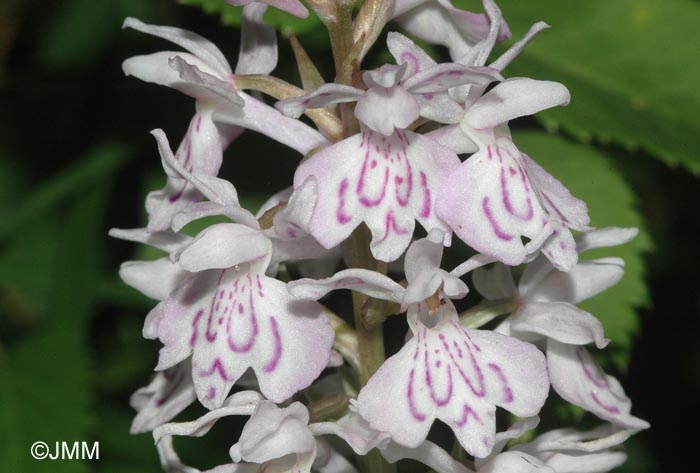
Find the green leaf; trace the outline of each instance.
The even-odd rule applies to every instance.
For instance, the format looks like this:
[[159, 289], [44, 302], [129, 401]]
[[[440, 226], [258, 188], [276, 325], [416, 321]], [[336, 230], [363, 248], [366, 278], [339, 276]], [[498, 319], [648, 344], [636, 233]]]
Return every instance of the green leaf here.
[[[92, 301], [91, 287], [101, 258], [102, 222], [107, 193], [105, 186], [94, 186], [89, 192], [84, 192], [63, 214], [53, 213], [41, 216], [47, 220], [54, 220], [55, 225], [49, 225], [54, 231], [44, 237], [55, 241], [57, 252], [47, 261], [28, 259], [23, 267], [17, 269], [51, 278], [52, 283], [27, 296], [44, 296], [48, 301], [42, 323], [31, 334], [14, 341], [0, 357], [0, 439], [0, 471], [65, 472], [88, 472], [87, 464], [80, 461], [37, 461], [30, 456], [29, 449], [35, 441], [44, 441], [51, 446], [58, 442], [90, 441], [89, 430], [92, 424], [92, 398], [89, 353], [85, 344]], [[41, 225], [28, 225], [25, 233], [41, 231], [48, 227]], [[17, 240], [23, 240], [26, 234], [17, 234]], [[8, 274], [7, 268], [3, 267], [1, 273]]]
[[700, 73], [700, 63], [697, 59], [700, 37], [697, 26], [700, 22], [700, 2], [688, 0], [593, 0], [579, 1], [541, 0], [534, 2], [499, 0], [499, 4], [513, 31], [514, 40], [520, 38], [535, 21], [542, 20], [551, 25], [553, 29], [542, 32], [506, 70], [507, 76], [524, 76], [561, 82], [570, 89], [572, 96], [571, 104], [541, 113], [537, 117], [548, 127], [560, 126], [578, 139], [585, 141], [596, 139], [603, 143], [611, 141], [630, 149], [641, 147], [671, 165], [683, 165], [695, 173], [700, 172], [700, 122], [700, 88], [696, 85]]
[[619, 369], [625, 371], [633, 338], [640, 328], [636, 309], [649, 305], [649, 297], [644, 279], [645, 268], [643, 254], [651, 248], [650, 237], [644, 229], [642, 219], [637, 209], [637, 196], [615, 166], [615, 157], [601, 150], [568, 141], [560, 136], [547, 134], [543, 132], [530, 131], [514, 133], [514, 139], [519, 148], [528, 154], [554, 176], [565, 184], [574, 195], [587, 203], [593, 227], [601, 228], [609, 226], [640, 227], [640, 233], [635, 240], [625, 245], [586, 252], [583, 257], [587, 259], [608, 256], [617, 256], [623, 258], [626, 264], [625, 275], [621, 282], [596, 297], [583, 302], [580, 306], [600, 319], [604, 325], [606, 336], [613, 341], [606, 351], [612, 354], [612, 360]]
[[[275, 28], [284, 36], [305, 34], [321, 28], [322, 24], [316, 15], [311, 12], [308, 18], [304, 19], [299, 18], [270, 6], [264, 15], [264, 19], [266, 23]], [[230, 26], [239, 26], [242, 21], [242, 8], [230, 4], [223, 0], [178, 0], [182, 4], [199, 7], [208, 14], [219, 15], [224, 24]]]

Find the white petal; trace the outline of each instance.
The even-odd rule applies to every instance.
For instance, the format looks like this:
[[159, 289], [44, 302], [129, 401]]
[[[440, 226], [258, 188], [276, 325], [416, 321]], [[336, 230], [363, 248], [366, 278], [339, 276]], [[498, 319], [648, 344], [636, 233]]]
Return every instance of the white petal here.
[[169, 421], [191, 404], [196, 398], [191, 374], [190, 363], [186, 361], [170, 369], [157, 373], [149, 385], [138, 390], [131, 396], [130, 403], [138, 412], [131, 425], [130, 433], [134, 434], [149, 431]]
[[527, 78], [513, 78], [502, 82], [488, 92], [467, 110], [463, 123], [472, 128], [481, 130], [494, 128], [516, 118], [533, 114], [551, 107], [568, 104], [570, 99], [569, 91], [561, 84], [555, 82], [534, 80]]
[[479, 473], [560, 473], [547, 465], [540, 460], [528, 454], [516, 451], [508, 451], [498, 455], [491, 461], [479, 468]]
[[387, 45], [390, 52], [394, 58], [397, 64], [407, 64], [407, 69], [405, 75], [406, 78], [410, 78], [417, 73], [433, 67], [437, 64], [423, 49], [418, 46], [411, 40], [405, 36], [397, 32], [389, 32], [387, 38]]
[[547, 355], [548, 365], [552, 386], [561, 397], [570, 402], [591, 412], [599, 417], [623, 428], [638, 430], [649, 428], [649, 424], [645, 421], [630, 415], [631, 402], [624, 392], [619, 382], [613, 377], [605, 374], [600, 367], [583, 347], [563, 344], [550, 339], [547, 344]]
[[412, 93], [431, 93], [444, 92], [453, 87], [466, 84], [477, 84], [484, 85], [494, 81], [503, 80], [503, 77], [494, 69], [487, 67], [471, 66], [455, 63], [444, 63], [418, 73], [403, 83], [402, 86]]
[[253, 229], [259, 228], [259, 224], [255, 217], [247, 210], [241, 207], [228, 205], [222, 205], [215, 202], [199, 202], [190, 205], [184, 210], [176, 214], [172, 219], [171, 225], [174, 231], [179, 231], [193, 221], [207, 217], [214, 216], [224, 216], [237, 223], [240, 223]]
[[489, 66], [500, 71], [502, 71], [515, 59], [536, 35], [543, 30], [549, 28], [549, 25], [543, 22], [536, 22], [530, 29], [524, 37], [512, 46], [495, 61]]
[[225, 401], [220, 408], [207, 413], [195, 421], [189, 422], [167, 424], [160, 426], [153, 431], [154, 438], [157, 442], [162, 438], [166, 436], [185, 436], [202, 437], [211, 429], [218, 420], [224, 417], [235, 415], [252, 415], [258, 403], [262, 402], [262, 398], [258, 393], [251, 391], [243, 391], [234, 394]]
[[154, 261], [131, 261], [123, 263], [120, 267], [119, 272], [120, 278], [128, 285], [138, 290], [148, 297], [161, 301], [166, 299], [170, 293], [184, 281], [191, 274], [182, 270], [178, 265], [173, 263], [167, 258], [161, 258]]
[[124, 21], [123, 28], [128, 27], [172, 42], [184, 48], [216, 70], [222, 76], [230, 75], [232, 71], [225, 57], [215, 45], [204, 38], [192, 32], [178, 28], [164, 26], [148, 25], [135, 18], [128, 18]]
[[233, 447], [231, 451], [240, 452], [242, 460], [257, 463], [262, 463], [292, 454], [311, 452], [315, 446], [315, 440], [308, 426], [309, 415], [307, 409], [302, 403], [296, 402], [285, 408], [280, 408], [270, 401], [261, 401], [257, 406], [255, 411], [244, 427], [237, 445]]
[[405, 129], [420, 116], [420, 108], [418, 103], [411, 93], [401, 86], [388, 88], [378, 87], [372, 87], [359, 99], [354, 112], [358, 120], [371, 129], [386, 136], [392, 135], [396, 129]]
[[457, 154], [473, 153], [478, 151], [478, 145], [465, 134], [459, 126], [453, 125], [447, 125], [439, 128], [426, 134], [425, 136], [450, 149]]
[[231, 268], [237, 265], [254, 262], [266, 267], [271, 251], [271, 244], [259, 231], [243, 225], [222, 223], [209, 226], [201, 232], [197, 236], [190, 244], [178, 252], [176, 256], [181, 267], [189, 271], [197, 272], [209, 269], [220, 269]]
[[400, 64], [394, 65], [390, 64], [386, 64], [377, 69], [365, 71], [363, 74], [363, 80], [368, 88], [378, 87], [385, 88], [390, 88], [396, 86], [403, 78], [407, 70], [408, 64]]
[[480, 294], [489, 300], [494, 300], [512, 297], [516, 297], [518, 293], [509, 267], [500, 263], [495, 263], [491, 269], [483, 267], [477, 269], [473, 272], [472, 279], [474, 286]]
[[175, 251], [191, 242], [192, 237], [187, 235], [167, 231], [159, 232], [148, 232], [145, 228], [131, 229], [120, 229], [114, 228], [109, 230], [109, 236], [125, 240], [146, 244], [167, 252]]
[[[233, 105], [240, 106], [244, 105], [244, 101], [239, 95], [230, 78], [222, 79], [213, 74], [208, 73], [196, 64], [189, 63], [181, 55], [176, 55], [168, 60], [169, 67], [176, 71], [181, 79], [187, 83], [198, 86], [205, 90], [229, 103]], [[206, 96], [194, 96], [197, 98], [203, 98]]]
[[624, 261], [619, 258], [604, 258], [600, 259], [581, 261], [568, 272], [550, 271], [542, 278], [538, 284], [522, 294], [530, 300], [543, 301], [559, 301], [577, 304], [598, 294], [620, 281], [624, 273]]
[[352, 268], [338, 272], [334, 276], [322, 280], [302, 279], [290, 282], [287, 289], [294, 297], [318, 300], [332, 290], [343, 289], [350, 289], [367, 295], [373, 298], [377, 298], [396, 302], [400, 302], [404, 288], [383, 274], [361, 268]]
[[306, 95], [285, 99], [280, 101], [275, 104], [275, 108], [288, 117], [298, 118], [303, 114], [306, 109], [326, 107], [335, 104], [357, 101], [363, 95], [363, 91], [354, 87], [340, 84], [331, 83], [322, 85], [314, 91]]
[[245, 103], [244, 107], [230, 106], [223, 108], [217, 108], [214, 117], [217, 121], [239, 126], [259, 132], [305, 155], [315, 148], [320, 148], [327, 145], [328, 141], [320, 132], [298, 120], [284, 116], [279, 111], [242, 92], [238, 94], [243, 98]]
[[608, 228], [597, 229], [578, 236], [576, 240], [578, 253], [591, 249], [615, 246], [627, 243], [636, 237], [639, 232], [639, 228], [606, 227]]
[[527, 302], [520, 307], [510, 319], [510, 328], [514, 331], [536, 333], [563, 343], [577, 345], [583, 345], [595, 342], [597, 348], [604, 348], [610, 341], [604, 337], [602, 324], [599, 320], [587, 312], [565, 302]]
[[276, 68], [278, 57], [278, 51], [275, 30], [263, 21], [263, 16], [267, 8], [263, 3], [251, 3], [243, 8], [243, 19], [241, 27], [241, 42], [238, 61], [235, 70], [235, 74], [269, 74]]

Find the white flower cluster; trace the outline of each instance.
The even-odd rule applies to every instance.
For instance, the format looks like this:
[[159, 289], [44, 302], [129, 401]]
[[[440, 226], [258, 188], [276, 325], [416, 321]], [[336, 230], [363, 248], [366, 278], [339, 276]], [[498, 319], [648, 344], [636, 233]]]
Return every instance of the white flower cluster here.
[[[113, 236], [154, 246], [169, 255], [158, 260], [125, 262], [119, 272], [124, 281], [159, 302], [146, 318], [143, 335], [163, 342], [153, 381], [133, 394], [132, 403], [137, 410], [132, 432], [153, 432], [164, 469], [169, 472], [198, 472], [182, 463], [173, 448], [172, 436], [203, 436], [223, 416], [248, 416], [243, 432], [230, 449], [231, 462], [209, 471], [339, 472], [378, 471], [375, 463], [356, 465], [328, 438], [339, 437], [360, 457], [376, 448], [387, 462], [413, 458], [438, 472], [606, 472], [625, 461], [618, 445], [648, 423], [630, 415], [631, 404], [617, 380], [603, 372], [584, 345], [607, 346], [600, 321], [575, 305], [619, 282], [625, 263], [617, 258], [578, 260], [586, 249], [624, 244], [636, 236], [636, 229], [590, 228], [587, 206], [512, 142], [508, 121], [569, 102], [569, 92], [562, 84], [525, 78], [504, 79], [501, 72], [546, 25], [541, 22], [492, 63], [487, 61], [495, 44], [511, 34], [493, 0], [484, 0], [485, 15], [458, 10], [447, 0], [366, 0], [354, 20], [336, 11], [353, 5], [317, 0], [307, 2], [328, 27], [332, 38], [347, 36], [355, 43], [345, 50], [333, 43], [339, 74], [335, 82], [300, 89], [270, 75], [277, 63], [276, 33], [262, 19], [268, 4], [304, 18], [310, 14], [298, 0], [229, 1], [244, 6], [240, 56], [234, 70], [214, 44], [191, 32], [127, 19], [124, 26], [170, 41], [186, 51], [167, 51], [126, 59], [124, 73], [176, 89], [195, 99], [196, 112], [175, 154], [162, 130], [153, 130], [167, 179], [165, 187], [147, 196], [148, 225], [142, 229], [111, 231]], [[255, 215], [241, 206], [234, 185], [218, 176], [224, 149], [246, 129], [261, 133], [306, 156], [295, 172], [293, 186], [272, 197]], [[506, 444], [536, 427], [551, 386], [562, 398], [607, 422], [593, 431], [554, 430], [507, 449]], [[403, 33], [389, 32], [387, 46], [396, 63], [361, 72], [360, 62], [384, 26], [392, 19], [413, 37], [448, 48], [454, 62], [439, 64]], [[405, 314], [410, 330], [401, 349], [385, 359], [381, 324], [387, 314]], [[354, 327], [318, 302], [328, 292], [347, 288], [355, 292]], [[443, 250], [455, 235], [478, 253], [451, 271], [440, 269]], [[461, 278], [468, 273], [486, 302], [483, 310], [458, 313], [452, 301], [465, 297], [470, 290]], [[436, 419], [449, 426], [462, 454], [455, 457], [427, 437]], [[196, 421], [173, 424], [172, 419], [197, 399], [210, 411]], [[231, 222], [212, 224], [192, 238], [181, 231], [189, 222], [211, 216], [224, 216]], [[520, 418], [503, 432], [496, 432], [497, 406]], [[291, 265], [320, 277], [289, 281], [281, 267]], [[386, 264], [402, 258], [403, 274], [386, 273]], [[510, 266], [526, 265], [516, 286]], [[427, 231], [427, 238], [414, 239], [416, 220]], [[273, 107], [265, 104], [258, 91], [280, 99]], [[502, 317], [493, 331], [479, 328], [497, 317]], [[349, 267], [334, 274], [342, 253]], [[305, 112], [315, 128], [297, 119]]]

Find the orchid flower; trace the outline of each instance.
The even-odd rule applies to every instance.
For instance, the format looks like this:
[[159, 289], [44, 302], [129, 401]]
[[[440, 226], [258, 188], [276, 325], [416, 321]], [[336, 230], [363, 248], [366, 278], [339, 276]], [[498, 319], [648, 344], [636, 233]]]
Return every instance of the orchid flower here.
[[[310, 232], [326, 249], [338, 245], [362, 222], [366, 222], [372, 233], [371, 249], [374, 256], [382, 261], [393, 261], [403, 253], [410, 242], [416, 219], [428, 230], [433, 228], [448, 229], [435, 215], [433, 206], [437, 189], [448, 174], [460, 164], [454, 153], [423, 136], [405, 129], [420, 116], [422, 108], [417, 97], [468, 82], [489, 82], [499, 77], [488, 69], [467, 67], [455, 64], [443, 64], [402, 81], [407, 69], [405, 64], [401, 66], [389, 65], [363, 74], [368, 91], [338, 84], [325, 84], [309, 95], [282, 100], [276, 106], [286, 114], [298, 117], [306, 108], [316, 108], [344, 102], [358, 101], [355, 114], [362, 124], [362, 132], [316, 153], [298, 167], [294, 180], [295, 187], [299, 187], [311, 177], [317, 181], [318, 199], [309, 227]], [[450, 236], [446, 231], [446, 244]]]
[[[518, 299], [518, 309], [499, 326], [495, 331], [530, 341], [546, 339], [547, 364], [552, 386], [564, 399], [622, 428], [637, 430], [647, 428], [648, 422], [630, 415], [631, 402], [616, 379], [603, 373], [600, 367], [582, 345], [593, 343], [599, 348], [605, 347], [609, 341], [603, 337], [603, 328], [599, 320], [574, 305], [597, 294], [614, 285], [623, 277], [624, 263], [620, 258], [604, 258], [578, 262], [569, 272], [558, 271], [544, 258], [540, 256], [524, 272], [516, 289], [508, 268], [497, 263], [492, 270], [481, 268], [474, 272], [474, 283], [478, 291], [490, 300], [508, 297]], [[579, 240], [578, 250], [582, 251], [594, 247], [618, 245], [630, 241], [637, 233], [636, 229], [609, 228], [589, 233]]]
[[[451, 57], [455, 60], [464, 56], [481, 40], [487, 36], [493, 24], [493, 19], [484, 14], [477, 14], [455, 8], [450, 0], [396, 0], [393, 17], [408, 33], [426, 42], [447, 47]], [[501, 41], [511, 38], [511, 33], [505, 21], [500, 21], [497, 38]], [[487, 12], [496, 8], [492, 0], [484, 0], [484, 7]]]
[[[470, 157], [446, 179], [437, 198], [436, 207], [438, 214], [462, 240], [477, 250], [509, 265], [520, 265], [529, 255], [541, 250], [558, 269], [567, 270], [577, 263], [577, 255], [571, 229], [589, 231], [589, 217], [585, 203], [576, 198], [557, 180], [515, 147], [505, 124], [509, 120], [557, 105], [568, 104], [569, 91], [559, 83], [519, 78], [504, 81], [480, 98], [466, 112], [460, 128], [479, 146], [479, 151]], [[521, 236], [530, 240], [523, 244]]]
[[[288, 294], [284, 283], [264, 275], [271, 261], [272, 243], [258, 228], [236, 223], [212, 225], [170, 256], [184, 270], [195, 274], [185, 280], [151, 311], [146, 322], [145, 336], [160, 338], [163, 343], [157, 370], [168, 369], [192, 354], [192, 370], [197, 396], [206, 407], [220, 406], [232, 386], [249, 366], [253, 368], [263, 393], [270, 399], [280, 402], [311, 383], [328, 364], [334, 333], [319, 304], [313, 301], [296, 299]], [[208, 178], [208, 186], [189, 175], [190, 179], [202, 189], [208, 188], [212, 199], [226, 202], [224, 190], [233, 191], [216, 178]], [[165, 163], [176, 163], [163, 133], [155, 131]], [[197, 206], [180, 224], [203, 215]], [[229, 205], [239, 218], [248, 219], [246, 212]], [[307, 335], [305, 340], [298, 338], [299, 332]]]
[[[184, 48], [189, 52], [166, 51], [144, 56], [137, 56], [127, 59], [122, 66], [125, 73], [146, 81], [174, 88], [195, 98], [197, 111], [176, 154], [177, 161], [190, 172], [215, 176], [221, 166], [224, 148], [246, 128], [265, 134], [302, 153], [307, 153], [310, 149], [324, 145], [326, 141], [321, 134], [300, 122], [286, 118], [270, 107], [252, 97], [236, 90], [232, 75], [233, 71], [223, 55], [216, 46], [200, 36], [182, 29], [144, 24], [135, 18], [127, 18], [124, 26], [168, 40]], [[244, 36], [236, 72], [244, 74], [269, 73], [277, 63], [277, 48], [273, 30], [262, 22], [263, 7], [251, 5], [244, 11], [244, 27], [248, 30]], [[201, 196], [190, 186], [177, 179], [169, 179], [163, 189], [149, 194], [146, 205], [149, 216], [149, 231], [158, 231], [166, 229], [174, 215], [192, 203], [200, 200]]]
[[386, 300], [408, 302], [408, 321], [412, 336], [398, 353], [387, 359], [362, 389], [358, 397], [358, 411], [374, 430], [388, 433], [395, 442], [406, 447], [417, 447], [424, 441], [434, 420], [439, 419], [450, 427], [465, 450], [474, 456], [487, 456], [494, 444], [496, 406], [502, 407], [519, 416], [527, 417], [537, 414], [545, 401], [549, 387], [544, 356], [537, 348], [528, 343], [490, 331], [465, 329], [460, 324], [457, 312], [449, 299], [444, 300], [437, 311], [431, 314], [426, 303], [413, 301], [436, 292], [462, 296], [466, 294], [466, 286], [455, 281], [456, 277], [439, 269], [442, 246], [440, 235], [433, 231], [428, 238], [414, 242], [407, 253], [406, 272], [409, 282], [405, 291], [387, 277], [361, 269], [347, 270], [323, 281], [298, 280], [289, 285], [290, 292], [296, 296], [319, 297], [331, 289], [350, 288]]

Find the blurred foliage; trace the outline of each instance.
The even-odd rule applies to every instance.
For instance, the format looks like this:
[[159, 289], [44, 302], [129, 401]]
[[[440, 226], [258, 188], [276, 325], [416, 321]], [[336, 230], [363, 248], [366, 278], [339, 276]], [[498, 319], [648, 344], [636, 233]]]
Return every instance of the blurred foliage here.
[[[231, 59], [236, 58], [238, 31], [221, 26], [240, 24], [240, 9], [219, 0], [65, 0], [61, 1], [4, 0], [0, 6], [0, 302], [0, 472], [160, 472], [151, 435], [131, 436], [127, 433], [133, 416], [127, 398], [136, 388], [146, 384], [156, 360], [158, 343], [141, 338], [141, 324], [153, 302], [118, 281], [118, 264], [130, 258], [153, 258], [158, 254], [141, 246], [106, 239], [108, 227], [137, 227], [144, 224], [143, 199], [147, 191], [163, 185], [161, 165], [148, 130], [162, 126], [174, 139], [185, 130], [193, 109], [191, 101], [178, 93], [122, 77], [120, 63], [124, 58], [161, 49], [166, 43], [120, 27], [125, 16], [191, 29], [216, 42]], [[514, 123], [516, 142], [589, 205], [593, 226], [638, 226], [644, 230], [634, 242], [621, 247], [593, 252], [585, 257], [619, 255], [627, 261], [624, 281], [581, 306], [602, 319], [612, 345], [602, 352], [612, 374], [620, 375], [634, 404], [634, 413], [651, 421], [653, 429], [633, 438], [629, 446], [630, 461], [618, 471], [677, 471], [693, 457], [692, 437], [678, 435], [676, 428], [686, 422], [700, 393], [698, 336], [699, 278], [696, 266], [700, 256], [695, 236], [700, 228], [694, 207], [700, 200], [700, 187], [692, 173], [700, 171], [698, 112], [700, 92], [697, 88], [700, 6], [695, 0], [540, 0], [536, 2], [498, 0], [517, 40], [535, 20], [546, 20], [554, 29], [542, 33], [506, 71], [509, 76], [524, 75], [563, 82], [572, 92], [572, 105]], [[242, 201], [252, 209], [290, 182], [298, 157], [265, 138], [246, 132], [228, 154], [221, 172], [237, 186]], [[296, 34], [322, 71], [329, 72], [327, 35], [314, 15], [304, 21], [269, 8], [265, 18], [285, 35]], [[32, 461], [28, 448], [36, 441], [100, 441], [101, 455], [97, 462]], [[230, 431], [223, 425], [212, 439], [183, 450], [184, 459], [211, 460], [230, 446]], [[277, 76], [298, 82], [289, 45], [282, 43]], [[563, 421], [589, 423], [594, 420], [558, 405], [551, 408]], [[476, 12], [482, 9], [478, 0], [455, 0]], [[369, 57], [382, 61], [381, 38]], [[671, 399], [669, 384], [682, 393]]]

